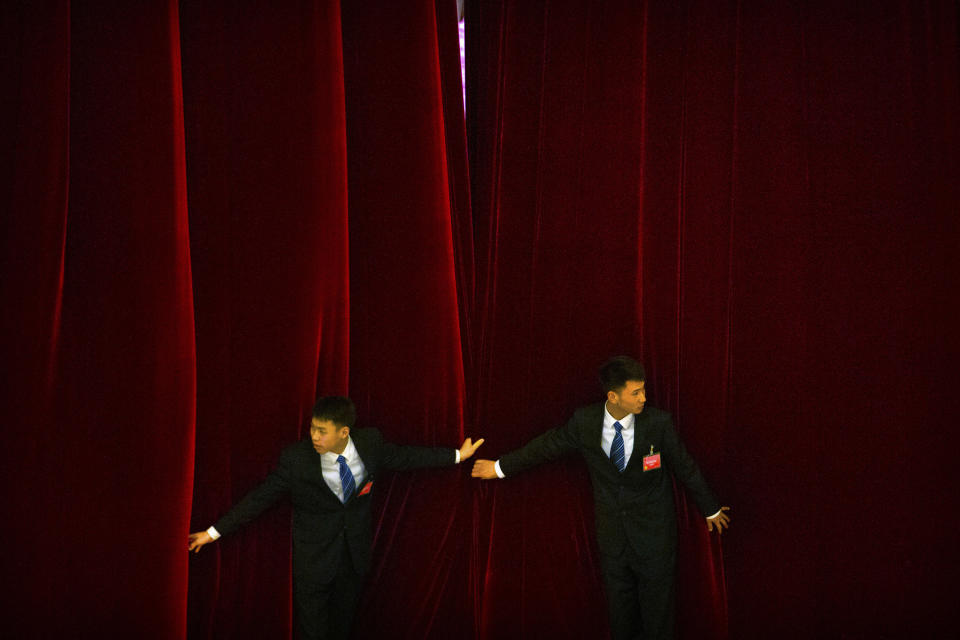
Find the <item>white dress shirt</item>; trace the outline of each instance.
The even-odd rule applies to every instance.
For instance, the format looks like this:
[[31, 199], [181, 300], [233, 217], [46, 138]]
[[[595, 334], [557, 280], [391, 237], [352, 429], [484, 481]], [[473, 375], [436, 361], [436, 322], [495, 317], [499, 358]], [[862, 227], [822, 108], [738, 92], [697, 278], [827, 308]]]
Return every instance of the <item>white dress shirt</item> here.
[[624, 446], [624, 468], [629, 463], [634, 445], [634, 439], [635, 431], [634, 427], [635, 419], [635, 414], [631, 413], [618, 421], [611, 415], [605, 405], [604, 412], [604, 419], [601, 437], [601, 448], [609, 458], [613, 440], [616, 434], [614, 423], [619, 422], [622, 428], [621, 433]]
[[349, 435], [343, 454], [328, 452], [321, 455], [322, 474], [327, 485], [340, 501], [344, 502], [343, 490], [341, 483], [338, 459], [339, 455], [343, 455], [354, 478], [356, 491], [362, 490], [363, 483], [366, 477], [366, 470], [353, 442]]

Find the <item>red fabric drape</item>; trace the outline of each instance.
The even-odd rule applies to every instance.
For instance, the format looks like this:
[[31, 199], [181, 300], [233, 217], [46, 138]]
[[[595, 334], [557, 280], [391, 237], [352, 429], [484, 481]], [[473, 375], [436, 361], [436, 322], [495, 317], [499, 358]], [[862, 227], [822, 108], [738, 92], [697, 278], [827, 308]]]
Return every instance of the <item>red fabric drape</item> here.
[[3, 391], [0, 395], [0, 412], [4, 417], [4, 445], [0, 450], [0, 469], [6, 526], [0, 527], [4, 547], [18, 551], [1, 555], [0, 574], [5, 576], [0, 609], [12, 628], [29, 628], [44, 610], [42, 603], [51, 599], [55, 588], [43, 571], [37, 571], [36, 558], [58, 539], [56, 531], [30, 524], [46, 522], [47, 505], [58, 503], [59, 483], [48, 473], [56, 467], [49, 457], [59, 439], [54, 429], [53, 382], [60, 331], [64, 247], [69, 173], [70, 60], [68, 7], [63, 3], [49, 3], [29, 10], [25, 3], [6, 6], [0, 22], [0, 81], [6, 89], [0, 96], [3, 118], [3, 150], [0, 154], [0, 321], [0, 361], [3, 372]]
[[181, 636], [186, 612], [184, 592], [188, 571], [181, 537], [189, 520], [194, 444], [195, 365], [177, 4], [170, 1], [133, 8], [93, 2], [72, 10], [67, 3], [11, 3], [4, 8], [5, 94], [4, 126], [14, 142], [11, 171], [6, 172], [4, 295], [4, 370], [14, 380], [22, 370], [23, 393], [15, 386], [3, 394], [10, 440], [4, 448], [4, 493], [13, 495], [14, 512], [5, 507], [13, 544], [6, 548], [18, 556], [4, 572], [4, 626], [19, 637], [103, 637], [133, 630], [144, 639]]
[[[186, 4], [182, 15], [191, 231], [196, 299], [198, 367], [197, 470], [191, 531], [205, 529], [270, 472], [282, 448], [302, 436], [316, 394], [344, 394], [347, 390], [349, 335], [349, 296], [345, 122], [340, 17], [338, 3], [288, 3], [282, 6], [264, 2], [222, 5]], [[286, 638], [291, 630], [290, 511], [283, 505], [196, 557], [191, 563], [189, 637]]]
[[[707, 538], [698, 516], [680, 500], [679, 637], [951, 637], [956, 514], [949, 453], [955, 448], [957, 340], [950, 303], [957, 286], [958, 7], [952, 2], [823, 3], [468, 2], [468, 138], [459, 97], [452, 2], [135, 3], [62, 1], [5, 3], [0, 12], [0, 140], [0, 354], [6, 381], [0, 392], [4, 428], [3, 629], [19, 637], [280, 638], [290, 636], [289, 511], [282, 506], [188, 560], [185, 533], [206, 527], [270, 469], [281, 446], [301, 436], [315, 393], [351, 393], [362, 418], [399, 442], [454, 446], [466, 435], [487, 437], [482, 457], [495, 457], [565, 419], [574, 407], [598, 397], [593, 371], [608, 354], [633, 352], [648, 364], [651, 402], [674, 412], [681, 433], [724, 502], [734, 506], [734, 529], [720, 542]], [[604, 637], [606, 625], [586, 473], [571, 459], [501, 483], [470, 481], [467, 467], [393, 475], [377, 488], [375, 559], [355, 637], [448, 638]]]
[[[492, 444], [488, 454], [505, 451], [563, 419], [578, 403], [597, 397], [592, 375], [601, 358], [618, 351], [640, 354], [648, 365], [651, 402], [675, 412], [678, 428], [724, 502], [734, 506], [733, 531], [720, 543], [708, 540], [698, 516], [680, 502], [679, 637], [945, 637], [951, 634], [949, 571], [957, 556], [949, 534], [957, 524], [946, 452], [954, 447], [956, 338], [946, 319], [956, 280], [958, 57], [956, 3], [624, 3], [547, 2], [474, 2], [468, 5], [468, 113], [480, 307], [480, 417]], [[576, 526], [589, 503], [579, 465], [543, 470], [492, 486], [484, 504], [490, 524], [481, 625], [487, 638], [595, 636], [604, 616], [588, 530]]]
[[[467, 216], [468, 204], [463, 107], [459, 95], [459, 54], [455, 4], [421, 0], [401, 3], [387, 1], [343, 4], [344, 71], [346, 88], [350, 207], [351, 317], [350, 388], [363, 422], [379, 427], [389, 441], [456, 448], [462, 440], [465, 392], [459, 321], [457, 255], [463, 260], [470, 247], [455, 246], [452, 221]], [[355, 625], [355, 637], [408, 639], [470, 637], [473, 625], [470, 602], [470, 481], [468, 465], [458, 468], [403, 473], [381, 478], [376, 494], [374, 564]]]
[[[477, 252], [478, 296], [477, 361], [479, 365], [478, 418], [491, 442], [489, 455], [509, 451], [546, 429], [563, 423], [578, 405], [599, 400], [595, 370], [608, 355], [640, 352], [638, 277], [640, 228], [638, 224], [642, 85], [624, 80], [641, 76], [643, 7], [636, 3], [515, 3], [471, 3], [467, 14], [468, 114]], [[481, 566], [484, 584], [480, 622], [481, 638], [605, 637], [607, 630], [606, 610], [594, 541], [592, 496], [585, 470], [577, 460], [537, 468], [515, 479], [487, 484], [480, 512]]]

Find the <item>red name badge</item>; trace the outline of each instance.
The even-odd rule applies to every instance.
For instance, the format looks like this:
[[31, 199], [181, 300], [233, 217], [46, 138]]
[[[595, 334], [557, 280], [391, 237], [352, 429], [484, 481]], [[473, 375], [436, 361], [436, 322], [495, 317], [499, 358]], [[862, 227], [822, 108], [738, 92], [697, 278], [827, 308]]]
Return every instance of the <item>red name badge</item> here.
[[654, 455], [645, 456], [643, 459], [643, 471], [645, 472], [650, 470], [657, 469], [661, 467], [661, 455], [662, 454], [658, 453]]
[[372, 481], [368, 481], [359, 493], [358, 496], [362, 496], [367, 494], [371, 491], [372, 487]]

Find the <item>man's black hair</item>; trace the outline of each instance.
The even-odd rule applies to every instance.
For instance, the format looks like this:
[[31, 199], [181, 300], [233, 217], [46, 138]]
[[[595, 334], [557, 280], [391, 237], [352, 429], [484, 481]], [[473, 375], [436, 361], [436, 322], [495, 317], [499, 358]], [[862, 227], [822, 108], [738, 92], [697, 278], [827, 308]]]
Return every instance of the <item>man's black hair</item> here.
[[628, 381], [645, 381], [645, 371], [641, 363], [627, 356], [622, 355], [610, 358], [599, 368], [599, 377], [604, 392], [614, 391], [616, 392], [625, 387]]
[[319, 420], [328, 420], [340, 427], [346, 426], [352, 428], [356, 421], [356, 411], [354, 403], [348, 397], [334, 396], [327, 396], [318, 398], [313, 408], [313, 417]]

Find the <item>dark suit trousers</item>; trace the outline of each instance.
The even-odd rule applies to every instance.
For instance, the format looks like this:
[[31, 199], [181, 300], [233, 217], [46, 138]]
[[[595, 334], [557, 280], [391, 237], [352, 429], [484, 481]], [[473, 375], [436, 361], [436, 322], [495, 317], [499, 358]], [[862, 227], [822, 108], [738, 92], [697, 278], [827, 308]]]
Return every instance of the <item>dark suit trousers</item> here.
[[308, 575], [295, 576], [293, 588], [296, 620], [299, 640], [347, 640], [364, 582], [364, 576], [355, 570], [347, 546], [343, 545], [342, 556], [335, 574], [331, 580], [325, 582], [314, 580]]
[[660, 558], [642, 558], [627, 544], [621, 554], [612, 557], [600, 552], [601, 568], [606, 589], [612, 640], [672, 640], [674, 636], [675, 588], [675, 552]]

